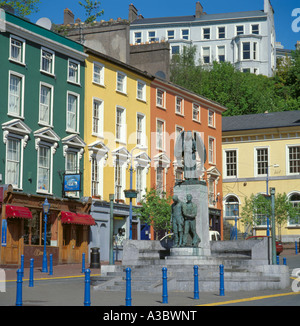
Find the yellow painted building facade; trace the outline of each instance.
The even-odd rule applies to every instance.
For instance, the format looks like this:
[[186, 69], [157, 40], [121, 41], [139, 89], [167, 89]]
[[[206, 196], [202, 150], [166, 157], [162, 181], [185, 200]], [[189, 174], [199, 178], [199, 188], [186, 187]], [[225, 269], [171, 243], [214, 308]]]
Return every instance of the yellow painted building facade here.
[[[250, 229], [246, 229], [240, 220], [240, 213], [246, 197], [259, 194], [269, 194], [269, 188], [274, 186], [276, 193], [285, 193], [295, 206], [300, 205], [300, 111], [293, 111], [235, 117], [223, 117], [222, 149], [223, 153], [223, 206], [224, 220], [234, 226], [237, 214], [237, 226], [239, 231], [251, 235], [251, 231], [257, 235], [266, 235], [267, 227], [265, 222]], [[276, 235], [286, 242], [291, 242], [300, 238], [300, 218], [293, 220], [289, 220], [280, 228], [276, 225]]]
[[[149, 163], [148, 157], [150, 134], [150, 85], [151, 79], [137, 70], [111, 58], [91, 50], [87, 50], [88, 57], [86, 63], [85, 107], [84, 138], [87, 145], [84, 166], [84, 195], [103, 200], [109, 201], [109, 194], [114, 194], [116, 201], [130, 203], [124, 196], [123, 190], [130, 188], [130, 173], [131, 157], [134, 169], [133, 178], [133, 188], [135, 189], [137, 181], [136, 174], [136, 168], [145, 169], [140, 177], [143, 188], [150, 187], [150, 177], [145, 173]], [[118, 172], [116, 166], [121, 166]], [[135, 147], [141, 147], [141, 150]]]
[[[136, 205], [144, 193], [146, 188], [150, 188], [150, 84], [153, 77], [135, 68], [90, 49], [85, 49], [88, 56], [86, 60], [85, 91], [85, 106], [84, 139], [86, 144], [84, 159], [84, 178], [83, 191], [85, 197], [92, 197], [91, 214], [97, 225], [91, 228], [91, 236], [90, 247], [101, 247], [101, 260], [108, 260], [110, 254], [109, 250], [111, 221], [110, 216], [110, 194], [114, 194], [113, 213], [113, 227], [114, 248], [122, 243], [122, 239], [128, 239], [131, 231], [133, 239], [140, 239], [143, 226], [133, 213], [130, 220], [130, 199], [125, 196], [124, 190], [130, 189], [130, 167], [133, 167], [132, 180], [132, 188], [138, 191], [137, 198], [132, 199], [132, 206]], [[115, 259], [122, 259], [121, 248], [115, 255]]]

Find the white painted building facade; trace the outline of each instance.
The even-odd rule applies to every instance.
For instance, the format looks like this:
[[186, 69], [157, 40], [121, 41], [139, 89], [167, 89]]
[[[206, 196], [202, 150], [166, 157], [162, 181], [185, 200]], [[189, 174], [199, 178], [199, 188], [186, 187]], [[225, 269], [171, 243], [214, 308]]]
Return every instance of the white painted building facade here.
[[272, 76], [276, 66], [276, 57], [274, 17], [274, 12], [270, 0], [264, 0], [264, 6], [263, 10], [259, 10], [219, 14], [207, 14], [203, 12], [203, 8], [199, 1], [196, 4], [196, 14], [190, 16], [151, 18], [144, 18], [137, 15], [137, 11], [133, 5], [129, 6], [130, 34], [130, 44], [138, 44], [168, 41], [170, 44], [170, 54], [181, 53], [184, 46], [195, 45], [197, 49], [196, 56], [196, 62], [200, 62], [209, 66], [214, 61], [228, 61], [235, 65], [236, 68], [242, 71]]

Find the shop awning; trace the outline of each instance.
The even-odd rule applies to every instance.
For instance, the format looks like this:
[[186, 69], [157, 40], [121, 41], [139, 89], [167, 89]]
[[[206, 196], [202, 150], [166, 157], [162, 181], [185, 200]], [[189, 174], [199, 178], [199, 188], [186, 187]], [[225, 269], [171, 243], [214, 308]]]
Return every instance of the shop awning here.
[[16, 206], [10, 205], [6, 205], [6, 217], [9, 218], [19, 218], [32, 219], [32, 214], [30, 210], [26, 207]]
[[93, 219], [91, 215], [85, 214], [74, 213], [69, 211], [61, 211], [61, 222], [64, 224], [68, 224], [87, 225], [96, 225], [96, 223], [94, 219]]

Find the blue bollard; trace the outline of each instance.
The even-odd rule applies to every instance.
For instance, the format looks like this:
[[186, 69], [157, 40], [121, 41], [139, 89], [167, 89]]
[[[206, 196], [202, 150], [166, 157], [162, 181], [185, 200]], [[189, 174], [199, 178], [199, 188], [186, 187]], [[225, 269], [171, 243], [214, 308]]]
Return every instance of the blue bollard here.
[[30, 260], [30, 272], [29, 283], [29, 287], [34, 287], [34, 260], [32, 257]]
[[194, 298], [195, 300], [199, 299], [199, 289], [198, 274], [198, 266], [194, 266]]
[[295, 253], [297, 256], [298, 252], [298, 248], [297, 241], [295, 241]]
[[85, 273], [85, 253], [82, 253], [82, 273]]
[[168, 304], [168, 297], [167, 280], [167, 268], [165, 267], [163, 268], [162, 269], [162, 282], [163, 280], [162, 302], [164, 304]]
[[16, 306], [22, 306], [22, 282], [23, 284], [22, 275], [22, 271], [23, 270], [19, 269], [17, 271], [17, 284], [16, 301]]
[[91, 305], [90, 296], [90, 269], [86, 269], [85, 272], [85, 287], [84, 302], [84, 306], [89, 306]]
[[222, 265], [219, 266], [220, 270], [220, 290], [219, 294], [220, 296], [224, 296], [225, 295], [224, 290], [224, 266]]
[[49, 257], [49, 275], [53, 275], [53, 254], [50, 254]]
[[21, 255], [21, 265], [22, 277], [24, 277], [24, 255]]
[[276, 262], [278, 266], [280, 263], [279, 256], [277, 255]]
[[283, 260], [283, 265], [287, 265], [286, 257], [284, 257]]
[[131, 290], [131, 270], [130, 268], [126, 268], [126, 291], [125, 304], [126, 306], [130, 306], [132, 305]]

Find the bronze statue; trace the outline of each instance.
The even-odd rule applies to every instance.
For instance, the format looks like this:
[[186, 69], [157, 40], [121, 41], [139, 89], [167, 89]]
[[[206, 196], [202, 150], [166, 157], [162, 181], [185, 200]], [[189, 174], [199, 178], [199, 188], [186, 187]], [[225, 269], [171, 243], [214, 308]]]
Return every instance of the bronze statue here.
[[179, 199], [177, 195], [174, 195], [173, 198], [172, 210], [171, 215], [171, 224], [173, 228], [174, 238], [174, 247], [180, 247], [182, 246], [183, 236], [183, 231], [184, 221], [182, 213], [182, 204]]
[[183, 247], [187, 246], [187, 241], [189, 233], [191, 232], [192, 238], [192, 245], [193, 247], [197, 247], [201, 240], [197, 234], [196, 229], [196, 228], [197, 205], [196, 204], [192, 202], [192, 195], [188, 193], [187, 198], [187, 202], [183, 204], [182, 205], [182, 211], [184, 219], [184, 228]]

